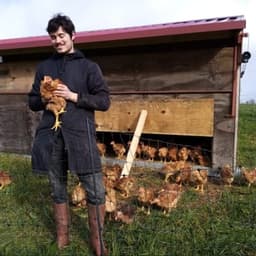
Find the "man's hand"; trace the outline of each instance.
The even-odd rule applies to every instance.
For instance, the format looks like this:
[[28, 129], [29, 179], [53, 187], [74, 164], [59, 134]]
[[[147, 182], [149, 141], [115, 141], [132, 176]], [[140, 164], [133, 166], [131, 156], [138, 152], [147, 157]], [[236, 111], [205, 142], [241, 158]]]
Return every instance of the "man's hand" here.
[[58, 84], [58, 86], [56, 90], [54, 91], [54, 95], [61, 97], [62, 97], [67, 100], [74, 102], [77, 102], [78, 94], [73, 92], [64, 84]]

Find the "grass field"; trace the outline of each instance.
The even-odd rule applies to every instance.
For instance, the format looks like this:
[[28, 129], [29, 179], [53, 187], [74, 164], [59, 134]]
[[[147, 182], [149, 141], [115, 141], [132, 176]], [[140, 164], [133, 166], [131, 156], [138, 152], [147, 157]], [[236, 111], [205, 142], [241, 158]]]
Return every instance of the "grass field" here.
[[241, 104], [240, 107], [239, 123], [238, 144], [238, 164], [243, 166], [252, 167], [256, 167], [256, 159], [255, 155], [256, 149], [256, 131], [255, 127], [256, 121], [256, 104]]
[[[238, 177], [232, 188], [221, 186], [217, 180], [210, 180], [205, 193], [201, 195], [190, 187], [186, 187], [178, 207], [171, 212], [169, 216], [165, 216], [155, 207], [149, 217], [137, 210], [134, 222], [129, 225], [107, 220], [105, 230], [105, 239], [112, 256], [126, 255], [193, 256], [199, 255], [206, 256], [256, 256], [256, 185], [249, 189]], [[54, 230], [55, 230], [48, 182], [46, 178], [34, 176], [31, 172], [30, 159], [10, 154], [0, 154], [0, 169], [9, 171], [13, 178], [13, 183], [0, 191], [0, 256], [35, 256], [72, 255], [76, 256], [89, 255], [88, 244], [87, 210], [70, 206], [72, 222], [70, 231], [71, 237], [71, 245], [60, 252], [56, 247]], [[241, 109], [239, 129], [239, 147], [238, 160], [239, 164], [247, 166], [256, 166], [254, 156], [256, 149], [254, 125], [256, 117], [256, 105], [242, 105]], [[139, 169], [134, 171], [135, 178], [142, 179], [150, 178], [150, 182], [159, 178], [154, 170], [147, 170], [147, 175]], [[75, 176], [70, 175], [69, 188], [71, 189], [76, 182]], [[136, 198], [131, 198], [130, 202], [137, 206]]]

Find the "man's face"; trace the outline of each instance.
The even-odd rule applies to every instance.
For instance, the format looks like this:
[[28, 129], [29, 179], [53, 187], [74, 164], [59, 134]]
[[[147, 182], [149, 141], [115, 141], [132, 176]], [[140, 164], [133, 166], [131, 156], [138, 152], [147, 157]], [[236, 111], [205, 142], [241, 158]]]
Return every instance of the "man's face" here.
[[71, 38], [67, 32], [64, 31], [62, 27], [59, 27], [57, 31], [53, 33], [50, 33], [49, 37], [50, 36], [52, 44], [54, 48], [58, 53], [62, 54], [66, 54], [74, 52], [74, 45], [73, 41], [75, 37], [73, 34]]

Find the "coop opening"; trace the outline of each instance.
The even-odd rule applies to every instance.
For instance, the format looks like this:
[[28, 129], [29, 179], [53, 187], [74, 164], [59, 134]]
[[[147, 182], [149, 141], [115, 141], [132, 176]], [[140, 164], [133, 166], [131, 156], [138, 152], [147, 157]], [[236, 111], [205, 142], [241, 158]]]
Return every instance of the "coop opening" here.
[[[134, 158], [135, 161], [142, 161], [150, 163], [161, 163], [179, 161], [187, 161], [196, 166], [211, 167], [212, 155], [212, 137], [192, 136], [162, 135], [164, 134], [148, 134], [142, 133], [139, 139], [139, 143], [136, 150]], [[102, 157], [113, 159], [125, 160], [134, 134], [132, 133], [110, 132], [96, 132], [98, 148]]]

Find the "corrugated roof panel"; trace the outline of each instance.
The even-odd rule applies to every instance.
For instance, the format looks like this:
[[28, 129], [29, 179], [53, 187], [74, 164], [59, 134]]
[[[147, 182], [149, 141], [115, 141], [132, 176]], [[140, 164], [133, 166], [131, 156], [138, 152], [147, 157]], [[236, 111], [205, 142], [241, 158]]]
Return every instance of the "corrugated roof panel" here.
[[[245, 28], [245, 21], [244, 16], [233, 16], [229, 17], [224, 17], [203, 19], [187, 21], [168, 23], [133, 27], [109, 29], [92, 31], [85, 31], [76, 33], [76, 43], [85, 43], [102, 42], [122, 40], [137, 39], [164, 36], [171, 36], [177, 35], [209, 32], [229, 30], [240, 30]], [[28, 37], [11, 39], [0, 40], [0, 51], [7, 51], [13, 49], [22, 49], [46, 47], [51, 45], [48, 35], [43, 36]]]

